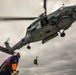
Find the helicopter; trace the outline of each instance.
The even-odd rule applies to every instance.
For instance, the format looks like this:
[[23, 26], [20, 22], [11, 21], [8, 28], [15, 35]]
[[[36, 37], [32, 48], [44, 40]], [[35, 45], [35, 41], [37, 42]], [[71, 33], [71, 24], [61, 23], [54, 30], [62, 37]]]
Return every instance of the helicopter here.
[[[65, 36], [65, 30], [67, 30], [70, 26], [71, 28], [72, 22], [73, 24], [76, 20], [76, 7], [75, 5], [71, 6], [64, 6], [64, 5], [59, 8], [55, 11], [47, 15], [47, 11], [46, 4], [47, 0], [44, 0], [44, 7], [43, 5], [45, 12], [40, 15], [38, 16], [40, 17], [32, 17], [18, 18], [14, 17], [16, 18], [10, 18], [4, 17], [2, 18], [1, 16], [0, 20], [2, 21], [17, 20], [34, 20], [35, 18], [35, 21], [27, 28], [25, 37], [23, 38], [16, 44], [12, 47], [11, 48], [7, 40], [5, 43], [6, 48], [5, 48], [1, 46], [0, 45], [0, 50], [4, 52], [9, 54], [13, 54], [15, 50], [19, 49], [26, 45], [27, 45], [27, 48], [30, 49], [31, 49], [30, 43], [41, 41], [42, 41], [42, 45], [43, 44], [52, 39], [58, 36], [58, 33], [60, 33], [60, 36], [63, 37]], [[61, 31], [62, 29], [62, 33]]]

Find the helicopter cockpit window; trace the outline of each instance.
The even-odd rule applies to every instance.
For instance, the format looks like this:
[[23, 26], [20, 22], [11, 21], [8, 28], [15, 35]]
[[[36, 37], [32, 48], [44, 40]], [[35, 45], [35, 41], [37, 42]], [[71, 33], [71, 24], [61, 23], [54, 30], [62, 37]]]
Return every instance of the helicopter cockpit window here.
[[27, 33], [30, 34], [32, 33], [41, 27], [40, 22], [38, 22], [34, 24], [29, 26], [27, 29]]
[[31, 27], [31, 33], [32, 33], [41, 27], [40, 24], [40, 22], [37, 22], [36, 24]]
[[49, 23], [47, 19], [47, 17], [45, 17], [45, 18], [41, 20], [41, 23], [42, 27], [45, 25]]
[[31, 24], [27, 29], [27, 30], [31, 28]]
[[64, 8], [65, 7], [61, 7], [60, 10], [63, 10]]
[[27, 29], [27, 33], [30, 33], [31, 28], [31, 24]]

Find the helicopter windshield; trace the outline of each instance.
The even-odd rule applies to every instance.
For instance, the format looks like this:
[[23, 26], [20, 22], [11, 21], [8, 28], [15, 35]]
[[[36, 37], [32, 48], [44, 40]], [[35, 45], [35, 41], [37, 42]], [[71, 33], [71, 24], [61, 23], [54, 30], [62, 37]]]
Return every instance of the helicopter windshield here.
[[38, 19], [35, 19], [33, 23], [26, 29], [28, 30], [29, 29], [37, 23], [40, 19], [41, 18], [36, 18]]
[[39, 19], [35, 19], [37, 20], [33, 22], [27, 29], [27, 33], [30, 34], [32, 33], [41, 27], [40, 24], [40, 18], [37, 18]]
[[64, 8], [65, 7], [61, 7], [60, 10], [63, 10]]

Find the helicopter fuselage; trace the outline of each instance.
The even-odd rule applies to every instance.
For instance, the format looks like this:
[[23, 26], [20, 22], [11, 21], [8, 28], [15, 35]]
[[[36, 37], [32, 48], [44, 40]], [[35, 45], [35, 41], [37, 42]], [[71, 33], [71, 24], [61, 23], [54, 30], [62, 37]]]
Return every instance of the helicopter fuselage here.
[[[7, 53], [11, 54], [12, 53], [17, 49], [19, 49], [28, 44], [27, 48], [30, 49], [30, 48], [29, 44], [34, 42], [41, 41], [42, 41], [42, 45], [43, 44], [50, 40], [50, 39], [54, 39], [53, 38], [58, 36], [58, 33], [60, 33], [60, 36], [63, 37], [65, 36], [65, 32], [64, 34], [65, 30], [67, 30], [70, 26], [71, 28], [72, 22], [73, 24], [76, 20], [76, 6], [75, 5], [71, 6], [64, 6], [64, 3], [63, 6], [58, 9], [52, 13], [51, 13], [47, 15], [46, 0], [44, 0], [44, 8], [45, 12], [38, 17], [32, 17], [18, 18], [14, 17], [16, 18], [5, 18], [7, 17], [3, 18], [0, 18], [0, 20], [4, 21], [9, 20], [31, 20], [35, 19], [37, 20], [33, 20], [35, 21], [27, 28], [25, 37], [23, 38], [16, 44], [12, 47], [9, 46], [9, 45], [8, 43], [6, 47]], [[1, 49], [4, 49], [2, 46]], [[2, 50], [3, 52], [5, 51], [3, 50]], [[62, 32], [60, 31], [63, 30]], [[8, 49], [7, 47], [8, 46]], [[6, 54], [6, 51], [5, 52]]]
[[40, 16], [40, 18], [39, 18], [27, 28], [26, 37], [28, 40], [29, 38], [29, 43], [38, 41], [42, 40], [42, 43], [44, 43], [53, 38], [57, 36], [59, 34], [57, 33], [61, 31], [59, 30], [67, 30], [72, 24], [76, 19], [76, 6], [70, 6], [68, 7], [62, 7], [60, 8], [56, 11], [46, 16], [42, 15], [44, 16]]
[[[43, 44], [50, 40], [51, 39], [52, 39], [57, 36], [58, 36], [58, 32], [60, 32], [61, 37], [64, 37], [65, 35], [64, 31], [68, 29], [72, 24], [72, 23], [76, 21], [76, 6], [70, 6], [64, 7], [64, 6], [60, 8], [54, 12], [48, 15], [43, 15], [45, 14], [40, 15], [39, 18], [36, 19], [27, 29], [25, 37], [15, 45], [12, 47], [10, 51], [12, 51], [18, 49], [19, 49], [23, 46], [27, 45], [27, 44], [39, 41], [42, 41], [42, 45]], [[62, 33], [59, 31], [63, 30], [63, 32]]]

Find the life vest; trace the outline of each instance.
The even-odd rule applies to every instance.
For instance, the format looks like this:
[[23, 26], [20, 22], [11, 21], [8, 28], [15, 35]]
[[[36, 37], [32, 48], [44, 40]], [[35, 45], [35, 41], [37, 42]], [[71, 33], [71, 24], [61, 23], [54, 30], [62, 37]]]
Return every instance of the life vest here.
[[12, 70], [15, 71], [16, 71], [17, 67], [17, 64], [12, 64]]

